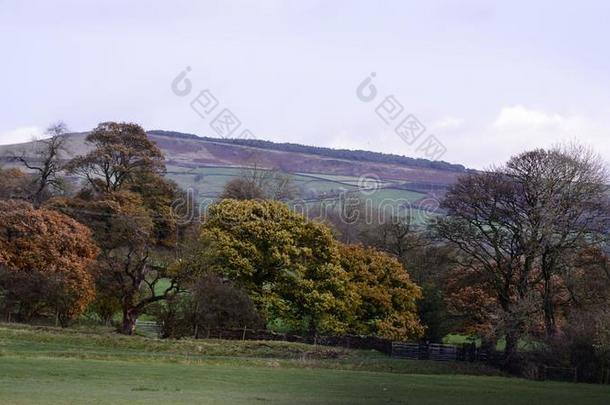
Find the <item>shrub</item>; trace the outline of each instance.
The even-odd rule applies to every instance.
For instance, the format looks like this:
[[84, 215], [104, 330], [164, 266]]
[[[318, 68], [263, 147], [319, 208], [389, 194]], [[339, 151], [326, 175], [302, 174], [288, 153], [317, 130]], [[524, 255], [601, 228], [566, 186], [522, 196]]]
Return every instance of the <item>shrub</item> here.
[[176, 338], [191, 336], [196, 338], [205, 336], [210, 329], [255, 328], [261, 327], [263, 323], [248, 295], [242, 290], [235, 287], [232, 283], [212, 274], [205, 274], [193, 284], [189, 293], [176, 295], [165, 304], [157, 306], [154, 312], [159, 323], [162, 327], [162, 336]]

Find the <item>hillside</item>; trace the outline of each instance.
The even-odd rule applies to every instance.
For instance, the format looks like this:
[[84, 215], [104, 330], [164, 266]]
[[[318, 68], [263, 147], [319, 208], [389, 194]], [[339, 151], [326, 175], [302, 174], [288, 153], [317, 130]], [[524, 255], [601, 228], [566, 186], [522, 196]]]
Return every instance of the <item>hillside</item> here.
[[[377, 204], [401, 205], [425, 201], [430, 197], [437, 198], [443, 195], [449, 185], [453, 184], [458, 176], [466, 171], [465, 166], [373, 152], [342, 150], [256, 140], [217, 139], [167, 131], [149, 131], [149, 137], [156, 142], [165, 154], [169, 177], [186, 189], [192, 189], [199, 200], [212, 199], [218, 196], [227, 181], [241, 174], [244, 167], [256, 167], [260, 169], [278, 169], [292, 174], [294, 182], [299, 191], [299, 198], [309, 202], [336, 197], [341, 193], [360, 192], [364, 181], [367, 187], [375, 189], [365, 194]], [[23, 144], [0, 146], [0, 164], [11, 165], [10, 155], [23, 151], [27, 154], [36, 149], [36, 142]], [[67, 135], [67, 159], [87, 151], [85, 140], [87, 133], [73, 133]]]

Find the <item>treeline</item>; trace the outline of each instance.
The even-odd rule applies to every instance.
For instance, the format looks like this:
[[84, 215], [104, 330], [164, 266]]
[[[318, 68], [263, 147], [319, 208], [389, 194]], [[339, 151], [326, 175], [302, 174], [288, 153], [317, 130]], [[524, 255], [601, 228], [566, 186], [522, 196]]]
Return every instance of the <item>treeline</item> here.
[[290, 143], [278, 143], [264, 140], [250, 139], [241, 139], [201, 137], [194, 135], [171, 131], [154, 130], [147, 132], [154, 135], [170, 136], [178, 138], [203, 140], [229, 144], [253, 147], [270, 150], [275, 150], [287, 152], [311, 154], [333, 158], [360, 161], [364, 161], [382, 163], [390, 163], [417, 167], [456, 172], [462, 172], [466, 171], [465, 166], [458, 164], [453, 164], [442, 161], [435, 161], [419, 158], [412, 158], [398, 155], [360, 150], [334, 149], [330, 148], [312, 146]]
[[[408, 216], [396, 217], [383, 212], [372, 212], [370, 201], [350, 196], [339, 200], [333, 210], [312, 206], [307, 211], [311, 217], [324, 219], [342, 243], [371, 246], [396, 258], [423, 292], [417, 303], [417, 313], [425, 328], [423, 339], [438, 342], [450, 333], [466, 335], [478, 340], [489, 352], [502, 345], [501, 366], [514, 372], [534, 376], [540, 367], [577, 369], [578, 379], [584, 381], [599, 381], [609, 372], [610, 354], [610, 268], [608, 237], [610, 214], [607, 168], [602, 159], [590, 150], [576, 145], [529, 151], [513, 156], [507, 163], [487, 172], [465, 173], [449, 190], [439, 206], [447, 215], [430, 217], [425, 226], [414, 226]], [[268, 182], [257, 182], [251, 174], [229, 183], [227, 197], [248, 199], [257, 194], [270, 198]]]
[[[414, 226], [410, 217], [372, 213], [370, 201], [340, 199], [334, 209], [318, 215], [325, 207], [310, 206], [306, 216], [293, 211], [284, 203], [294, 192], [289, 173], [247, 170], [227, 184], [219, 200], [204, 212], [195, 212], [187, 194], [165, 176], [164, 155], [137, 124], [101, 123], [86, 137], [91, 151], [63, 165], [56, 151], [62, 148], [60, 128], [42, 146], [35, 160], [15, 155], [31, 172], [7, 168], [0, 175], [0, 273], [0, 308], [6, 318], [28, 321], [42, 315], [64, 325], [84, 314], [93, 315], [106, 324], [116, 323], [120, 333], [133, 334], [136, 320], [145, 314], [157, 320], [167, 338], [205, 337], [208, 330], [219, 328], [260, 328], [309, 336], [355, 334], [398, 340], [442, 341], [448, 334], [464, 334], [489, 349], [504, 348], [500, 366], [512, 372], [531, 377], [539, 366], [577, 368], [579, 381], [600, 381], [610, 366], [610, 265], [608, 241], [610, 222], [608, 176], [604, 162], [589, 150], [576, 146], [529, 151], [514, 156], [505, 164], [486, 172], [465, 172], [440, 203], [446, 215], [429, 217], [425, 225]], [[80, 176], [81, 186], [68, 190], [63, 176]]]
[[[419, 338], [423, 330], [416, 313], [416, 301], [422, 294], [395, 258], [369, 248], [343, 245], [334, 239], [330, 228], [291, 211], [284, 203], [265, 198], [242, 200], [227, 198], [210, 207], [203, 222], [194, 221], [200, 214], [187, 211], [187, 195], [164, 176], [164, 156], [139, 125], [109, 122], [101, 124], [86, 137], [91, 151], [62, 165], [55, 151], [55, 141], [48, 141], [44, 158], [31, 162], [22, 157], [15, 157], [34, 171], [30, 176], [11, 168], [12, 181], [2, 186], [8, 200], [0, 205], [3, 220], [0, 224], [0, 292], [5, 317], [27, 321], [41, 316], [54, 317], [64, 326], [87, 310], [108, 324], [120, 313], [119, 332], [133, 335], [137, 318], [146, 313], [156, 317], [171, 337], [197, 336], [199, 329], [232, 326], [263, 326], [311, 335], [354, 333], [397, 339]], [[54, 188], [64, 174], [81, 177], [82, 185], [71, 193]]]

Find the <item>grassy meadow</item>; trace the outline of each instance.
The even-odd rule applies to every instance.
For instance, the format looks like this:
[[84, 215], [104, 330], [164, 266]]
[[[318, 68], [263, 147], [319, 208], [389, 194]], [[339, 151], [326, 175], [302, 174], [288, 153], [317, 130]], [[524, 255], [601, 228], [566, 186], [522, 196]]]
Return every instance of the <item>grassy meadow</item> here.
[[477, 364], [398, 360], [373, 351], [352, 350], [283, 342], [200, 340], [169, 341], [145, 338], [120, 336], [105, 328], [74, 328], [63, 330], [55, 328], [0, 324], [0, 404], [161, 403], [245, 404], [256, 403], [327, 404], [369, 404], [392, 403], [419, 404], [606, 404], [610, 398], [610, 387], [531, 381], [505, 377], [495, 370]]

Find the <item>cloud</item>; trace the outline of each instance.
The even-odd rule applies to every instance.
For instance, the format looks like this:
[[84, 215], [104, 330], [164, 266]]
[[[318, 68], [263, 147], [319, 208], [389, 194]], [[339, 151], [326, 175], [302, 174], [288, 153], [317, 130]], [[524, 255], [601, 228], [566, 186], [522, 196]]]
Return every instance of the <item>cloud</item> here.
[[5, 145], [23, 143], [31, 141], [42, 137], [44, 132], [41, 128], [34, 126], [28, 127], [22, 127], [0, 133], [0, 145]]
[[438, 137], [447, 147], [447, 157], [448, 161], [464, 163], [470, 167], [481, 169], [504, 163], [512, 156], [524, 151], [539, 148], [546, 148], [563, 143], [576, 142], [592, 148], [610, 163], [610, 143], [607, 138], [610, 134], [610, 120], [600, 117], [571, 113], [560, 113], [553, 111], [529, 108], [523, 105], [504, 106], [486, 120], [477, 121], [466, 119], [454, 126], [451, 119], [443, 119], [435, 124]]
[[[488, 141], [481, 144], [486, 146], [486, 155], [498, 162], [506, 161], [509, 156], [525, 150], [542, 147], [546, 148], [562, 143], [576, 142], [594, 148], [606, 161], [610, 161], [610, 147], [606, 137], [610, 134], [610, 122], [605, 121], [578, 114], [563, 114], [528, 108], [521, 105], [502, 108], [488, 130]], [[504, 155], [500, 159], [500, 154]]]
[[451, 116], [447, 116], [436, 122], [432, 124], [432, 128], [442, 130], [459, 128], [463, 123], [463, 119]]
[[492, 124], [491, 131], [498, 140], [510, 143], [510, 140], [522, 142], [524, 147], [537, 146], [548, 146], [552, 143], [575, 141], [583, 143], [589, 143], [598, 147], [601, 151], [607, 149], [605, 139], [610, 132], [610, 123], [601, 121], [578, 114], [562, 114], [531, 109], [519, 105], [503, 108]]
[[493, 125], [493, 127], [499, 130], [523, 130], [542, 129], [546, 128], [550, 129], [554, 127], [557, 129], [563, 127], [568, 123], [569, 119], [558, 114], [550, 114], [540, 111], [525, 108], [519, 105], [512, 107], [506, 107], [501, 110]]

